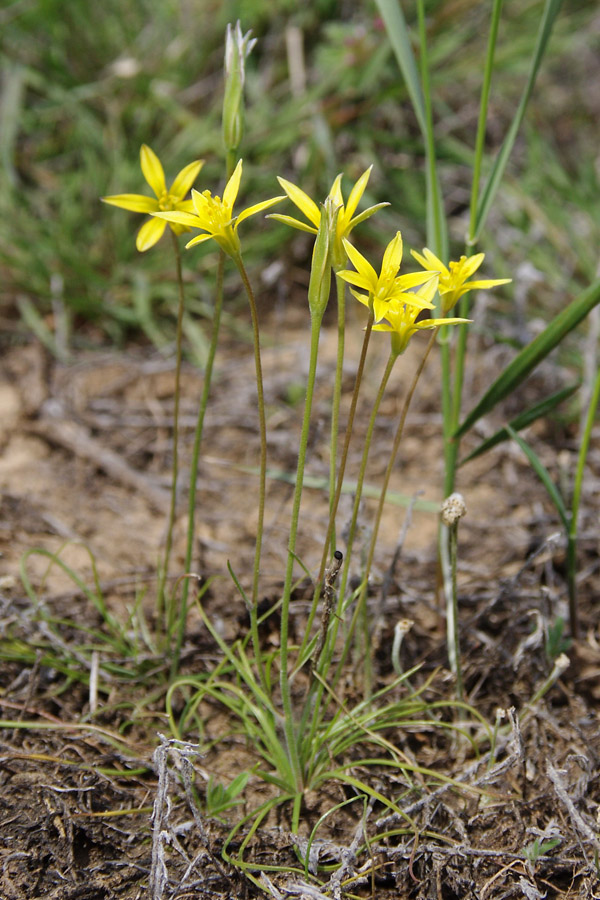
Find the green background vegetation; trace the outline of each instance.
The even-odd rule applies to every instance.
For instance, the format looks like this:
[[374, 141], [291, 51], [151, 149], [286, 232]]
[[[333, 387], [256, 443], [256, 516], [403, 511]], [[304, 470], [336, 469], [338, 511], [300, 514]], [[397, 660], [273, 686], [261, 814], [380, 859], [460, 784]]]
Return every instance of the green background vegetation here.
[[[20, 341], [33, 329], [57, 352], [144, 335], [157, 346], [172, 347], [176, 302], [171, 253], [165, 241], [145, 255], [137, 254], [133, 240], [142, 217], [101, 206], [100, 195], [146, 191], [139, 166], [139, 145], [148, 142], [164, 162], [168, 182], [184, 164], [199, 156], [207, 161], [196, 186], [219, 185], [223, 170], [220, 117], [225, 24], [240, 18], [244, 32], [251, 28], [259, 41], [248, 62], [243, 201], [253, 202], [278, 192], [276, 174], [290, 178], [315, 197], [324, 196], [338, 171], [344, 171], [346, 189], [369, 164], [375, 163], [367, 202], [390, 200], [392, 206], [365, 227], [364, 238], [380, 248], [399, 227], [408, 246], [422, 247], [425, 212], [423, 145], [399, 71], [374, 4], [320, 0], [301, 10], [287, 0], [149, 0], [64, 3], [60, 0], [18, 0], [0, 10], [1, 44], [0, 142], [0, 253], [2, 324], [5, 340]], [[509, 169], [482, 243], [494, 277], [513, 276], [517, 312], [498, 309], [505, 339], [520, 343], [528, 338], [526, 323], [540, 315], [546, 322], [596, 275], [600, 228], [598, 125], [600, 118], [600, 28], [596, 2], [564, 4]], [[439, 0], [428, 5], [434, 112], [442, 183], [454, 252], [462, 251], [467, 220], [472, 156], [489, 13], [488, 4], [469, 0]], [[538, 0], [507, 0], [503, 10], [487, 140], [490, 156], [501, 143], [523, 87], [542, 5]], [[203, 317], [210, 314], [216, 249], [210, 246], [185, 258], [188, 287], [186, 335], [192, 353], [201, 360], [204, 352]], [[250, 266], [280, 257], [291, 262], [310, 247], [288, 229], [268, 223], [246, 231], [244, 247]], [[298, 57], [290, 47], [300, 35], [304, 54]], [[410, 23], [416, 18], [412, 2], [403, 4]]]

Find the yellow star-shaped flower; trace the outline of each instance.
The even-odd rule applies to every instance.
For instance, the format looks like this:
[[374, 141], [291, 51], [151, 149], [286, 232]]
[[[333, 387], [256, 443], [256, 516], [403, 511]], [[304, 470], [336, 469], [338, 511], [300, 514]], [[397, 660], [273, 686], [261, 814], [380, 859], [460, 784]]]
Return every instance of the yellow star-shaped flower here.
[[438, 289], [438, 280], [435, 276], [417, 292], [412, 296], [425, 305], [421, 307], [415, 304], [393, 300], [389, 305], [385, 315], [385, 321], [373, 326], [373, 331], [391, 332], [392, 346], [392, 351], [396, 356], [404, 352], [412, 336], [419, 330], [432, 329], [445, 325], [467, 323], [471, 320], [459, 318], [424, 319], [417, 322], [416, 320], [423, 308], [433, 308], [433, 299]]
[[[190, 189], [204, 164], [204, 160], [196, 160], [185, 167], [179, 172], [170, 188], [167, 190], [163, 167], [157, 155], [147, 145], [143, 144], [140, 151], [141, 168], [146, 181], [155, 193], [155, 197], [138, 194], [121, 194], [101, 198], [103, 202], [134, 212], [147, 213], [170, 210], [187, 211], [193, 209], [191, 200], [183, 199]], [[139, 251], [144, 252], [156, 244], [161, 237], [166, 227], [166, 222], [152, 217], [143, 224], [136, 238], [136, 246]], [[172, 224], [171, 228], [176, 235], [188, 230], [185, 226]]]
[[192, 212], [156, 212], [152, 214], [158, 218], [190, 228], [200, 229], [206, 233], [197, 236], [187, 243], [186, 248], [214, 239], [225, 252], [234, 257], [238, 257], [240, 252], [240, 243], [237, 230], [241, 222], [284, 199], [283, 195], [259, 203], [245, 209], [236, 216], [233, 212], [233, 207], [238, 195], [242, 172], [242, 160], [239, 161], [224, 190], [222, 198], [207, 190], [201, 193], [192, 189]]
[[[328, 196], [333, 200], [335, 206], [339, 208], [332, 259], [333, 269], [337, 271], [345, 265], [347, 257], [342, 243], [350, 234], [354, 227], [368, 218], [381, 208], [389, 205], [386, 201], [370, 207], [359, 214], [355, 215], [356, 210], [366, 188], [372, 169], [372, 165], [361, 175], [352, 188], [346, 204], [345, 205], [341, 188], [342, 174], [338, 174], [332, 185]], [[321, 211], [318, 205], [300, 188], [283, 178], [278, 177], [279, 182], [289, 198], [307, 218], [310, 224], [286, 215], [273, 214], [269, 216], [302, 231], [317, 234], [321, 219]]]
[[341, 270], [337, 275], [347, 282], [367, 292], [366, 294], [352, 290], [353, 295], [362, 303], [373, 310], [375, 323], [386, 317], [391, 303], [396, 302], [411, 304], [418, 310], [434, 307], [430, 301], [416, 293], [408, 293], [409, 289], [429, 281], [436, 276], [429, 271], [413, 273], [399, 276], [398, 273], [402, 259], [403, 247], [401, 233], [398, 231], [385, 250], [379, 275], [364, 256], [344, 238], [343, 244], [349, 258], [356, 270]]
[[441, 301], [441, 309], [444, 314], [451, 310], [462, 296], [473, 290], [487, 289], [504, 284], [510, 283], [511, 279], [502, 279], [475, 281], [468, 281], [481, 265], [485, 257], [484, 253], [476, 254], [470, 257], [462, 256], [459, 261], [450, 261], [448, 267], [426, 247], [421, 254], [415, 251], [411, 251], [413, 256], [426, 271], [439, 273], [439, 290]]

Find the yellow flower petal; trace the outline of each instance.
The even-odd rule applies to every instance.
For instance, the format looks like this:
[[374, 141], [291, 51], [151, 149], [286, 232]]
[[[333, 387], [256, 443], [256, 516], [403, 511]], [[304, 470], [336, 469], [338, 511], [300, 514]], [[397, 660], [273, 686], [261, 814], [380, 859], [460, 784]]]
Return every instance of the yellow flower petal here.
[[336, 177], [329, 192], [329, 197], [334, 201], [334, 206], [339, 207], [343, 207], [344, 202], [342, 193], [341, 188], [342, 174], [340, 172]]
[[271, 214], [266, 218], [274, 219], [302, 231], [314, 234], [317, 234], [318, 229], [312, 226], [306, 224], [290, 216], [278, 214]]
[[159, 159], [149, 146], [143, 143], [140, 153], [140, 160], [142, 171], [147, 182], [154, 192], [157, 198], [160, 198], [163, 193], [166, 192], [166, 185], [164, 171], [161, 163]]
[[171, 187], [169, 192], [177, 201], [181, 201], [191, 188], [199, 173], [204, 164], [204, 160], [196, 160], [183, 168], [176, 177]]
[[166, 222], [162, 221], [154, 217], [144, 223], [138, 233], [136, 240], [136, 247], [140, 252], [144, 252], [149, 249], [157, 243], [161, 237], [166, 227]]
[[345, 209], [346, 216], [348, 220], [351, 220], [366, 188], [373, 166], [371, 165], [359, 178], [351, 190]]
[[372, 216], [376, 212], [381, 209], [390, 205], [390, 202], [381, 202], [365, 210], [358, 215], [351, 219], [348, 225], [347, 230], [348, 233], [353, 230], [356, 226]]
[[302, 190], [290, 182], [278, 176], [278, 181], [291, 201], [301, 210], [312, 224], [318, 229], [321, 215], [319, 209], [312, 199]]
[[134, 212], [147, 213], [158, 210], [158, 201], [154, 198], [136, 194], [121, 194], [101, 198], [102, 202]]
[[481, 265], [485, 257], [485, 253], [479, 253], [467, 258], [461, 256], [461, 276], [466, 280], [472, 276]]
[[428, 248], [424, 248], [423, 255], [414, 250], [411, 250], [411, 254], [419, 263], [423, 268], [445, 274], [449, 274], [447, 268], [438, 257], [433, 254]]
[[491, 279], [489, 280], [482, 280], [469, 282], [463, 286], [469, 291], [487, 289], [497, 286], [510, 283], [513, 279]]
[[245, 209], [241, 212], [237, 218], [235, 227], [237, 228], [239, 224], [247, 218], [269, 208], [282, 200], [286, 197], [282, 195], [259, 203]]
[[185, 245], [186, 249], [206, 241], [212, 239], [213, 235], [209, 234], [202, 234], [192, 239]]
[[374, 269], [366, 259], [348, 240], [344, 239], [343, 244], [350, 260], [357, 270], [370, 284], [370, 290], [375, 290], [377, 285], [378, 277]]
[[160, 212], [153, 213], [153, 217], [159, 219], [175, 223], [191, 228], [200, 228], [204, 227], [198, 216], [196, 216], [190, 213], [173, 210], [174, 211]]
[[344, 270], [337, 272], [338, 277], [348, 283], [372, 292], [373, 284], [372, 279], [371, 279], [360, 273], [353, 270]]
[[242, 173], [242, 160], [239, 160], [234, 171], [225, 188], [223, 195], [223, 205], [228, 208], [232, 209], [238, 194]]
[[403, 246], [401, 233], [398, 231], [392, 241], [388, 244], [384, 253], [381, 270], [381, 280], [393, 279], [396, 275], [400, 267], [403, 253]]

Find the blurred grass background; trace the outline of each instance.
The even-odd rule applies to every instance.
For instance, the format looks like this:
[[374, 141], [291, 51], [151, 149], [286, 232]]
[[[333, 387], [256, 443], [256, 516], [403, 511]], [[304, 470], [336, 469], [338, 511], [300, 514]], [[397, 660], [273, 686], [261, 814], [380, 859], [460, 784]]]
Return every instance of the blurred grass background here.
[[[1, 331], [4, 345], [25, 340], [32, 330], [60, 356], [80, 347], [145, 338], [161, 349], [172, 347], [177, 299], [170, 248], [166, 240], [144, 255], [135, 251], [134, 238], [143, 217], [102, 206], [99, 196], [125, 192], [148, 192], [139, 167], [139, 145], [147, 142], [163, 160], [168, 181], [192, 158], [207, 159], [196, 186], [201, 190], [222, 183], [221, 111], [224, 34], [227, 23], [237, 19], [259, 39], [248, 61], [244, 180], [241, 201], [255, 202], [279, 192], [276, 175], [285, 175], [317, 199], [325, 196], [337, 171], [345, 172], [345, 190], [368, 165], [375, 163], [366, 201], [390, 200], [391, 206], [364, 226], [360, 241], [380, 248], [400, 228], [408, 246], [423, 247], [425, 214], [423, 147], [398, 69], [374, 4], [319, 0], [301, 9], [291, 0], [125, 0], [14, 0], [0, 9], [0, 219]], [[485, 273], [516, 278], [514, 298], [527, 304], [527, 315], [510, 318], [506, 338], [519, 342], [515, 324], [540, 315], [546, 321], [596, 275], [600, 236], [600, 10], [596, 1], [564, 4], [499, 199], [481, 244], [490, 257]], [[462, 253], [489, 9], [482, 0], [434, 0], [427, 8], [440, 171], [455, 253]], [[487, 141], [490, 155], [500, 144], [524, 83], [542, 5], [541, 0], [507, 0], [504, 6]], [[186, 334], [191, 353], [201, 362], [205, 346], [203, 318], [210, 315], [215, 252], [211, 245], [184, 257], [188, 284]], [[244, 230], [244, 250], [251, 267], [281, 258], [292, 263], [309, 252], [310, 242], [274, 222]], [[416, 20], [413, 0], [403, 4], [409, 22]]]

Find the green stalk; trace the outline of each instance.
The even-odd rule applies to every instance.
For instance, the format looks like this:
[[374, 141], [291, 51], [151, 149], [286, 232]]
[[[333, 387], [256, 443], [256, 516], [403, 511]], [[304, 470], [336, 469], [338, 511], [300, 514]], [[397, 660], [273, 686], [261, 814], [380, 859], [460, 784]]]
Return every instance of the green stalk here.
[[[166, 607], [165, 593], [172, 547], [174, 524], [176, 515], [177, 497], [177, 485], [179, 470], [178, 452], [179, 444], [179, 422], [182, 352], [183, 317], [184, 313], [184, 291], [182, 271], [182, 262], [177, 237], [169, 227], [175, 257], [178, 288], [178, 307], [176, 331], [176, 355], [174, 401], [172, 462], [170, 506], [164, 556], [158, 591], [157, 614], [157, 628], [165, 627], [165, 634], [169, 635], [169, 623], [172, 616], [173, 598]], [[165, 611], [167, 609], [167, 622], [162, 622]]]
[[[195, 533], [195, 515], [197, 484], [200, 451], [202, 442], [204, 421], [210, 392], [214, 363], [218, 342], [223, 304], [223, 282], [225, 254], [221, 250], [219, 257], [216, 282], [215, 303], [212, 326], [212, 332], [205, 369], [203, 387], [195, 432], [190, 471], [190, 478], [188, 502], [188, 520], [186, 550], [184, 569], [186, 574], [191, 572]], [[182, 584], [182, 596], [178, 616], [176, 643], [171, 668], [171, 678], [176, 677], [184, 638], [188, 603], [189, 579], [185, 578]]]
[[317, 365], [319, 340], [322, 316], [311, 316], [311, 337], [309, 370], [299, 450], [288, 546], [288, 553], [281, 609], [280, 646], [280, 680], [282, 703], [284, 711], [285, 732], [290, 756], [296, 779], [297, 788], [301, 786], [301, 772], [295, 733], [288, 672], [289, 607], [290, 603], [297, 536], [305, 466]]
[[427, 171], [427, 240], [434, 253], [443, 259], [447, 256], [448, 248], [447, 227], [436, 164], [436, 156], [431, 97], [430, 80], [424, 5], [424, 0], [418, 0], [417, 4], [419, 33], [421, 82], [424, 102], [425, 122], [425, 131], [424, 136], [426, 153]]
[[[334, 388], [332, 402], [331, 435], [330, 442], [330, 477], [329, 481], [330, 515], [333, 505], [336, 483], [337, 458], [339, 425], [339, 414], [341, 398], [345, 341], [345, 308], [346, 284], [341, 279], [336, 277], [337, 306], [338, 314], [338, 336], [336, 366]], [[336, 550], [335, 520], [330, 541], [330, 555]]]
[[592, 430], [600, 397], [600, 367], [596, 374], [586, 418], [579, 452], [573, 492], [572, 504], [567, 543], [567, 568], [569, 599], [569, 609], [571, 634], [575, 639], [579, 638], [580, 632], [576, 588], [576, 561], [578, 518], [585, 466]]
[[259, 422], [260, 448], [259, 493], [257, 521], [257, 533], [253, 571], [251, 612], [256, 616], [256, 610], [258, 602], [259, 575], [263, 536], [266, 488], [267, 448], [266, 419], [262, 367], [260, 345], [260, 338], [257, 308], [253, 290], [246, 271], [241, 255], [239, 253], [234, 259], [246, 291], [250, 308], [252, 325]]
[[448, 533], [449, 561], [449, 568], [451, 584], [449, 588], [450, 600], [447, 604], [447, 644], [450, 667], [455, 679], [455, 685], [456, 695], [459, 702], [463, 700], [464, 692], [460, 654], [460, 644], [458, 618], [457, 571], [458, 522], [465, 513], [466, 509], [462, 497], [458, 494], [453, 494], [445, 500], [442, 506], [442, 520]]
[[360, 387], [364, 370], [367, 351], [374, 322], [374, 314], [371, 308], [369, 315], [357, 370], [340, 463], [334, 500], [331, 506], [329, 520], [320, 567], [304, 637], [299, 654], [299, 658], [303, 658], [307, 646], [310, 640], [310, 633], [317, 609], [328, 559], [330, 546], [342, 489], [349, 448]]
[[[406, 396], [396, 432], [392, 449], [384, 477], [374, 523], [365, 570], [365, 575], [349, 631], [349, 635], [354, 631], [362, 605], [366, 603], [366, 597], [368, 586], [368, 578], [372, 565], [386, 496], [391, 476], [396, 460], [409, 408], [419, 380], [437, 336], [439, 329], [435, 328], [431, 335], [420, 363], [414, 375]], [[339, 679], [346, 658], [349, 641], [347, 641], [342, 656], [338, 665], [333, 683], [334, 688]]]
[[492, 14], [487, 49], [482, 87], [477, 131], [473, 164], [473, 174], [470, 203], [470, 217], [467, 243], [470, 248], [476, 244], [477, 213], [478, 206], [482, 163], [484, 151], [489, 99], [494, 63], [496, 44], [503, 0], [493, 0]]
[[338, 607], [332, 636], [331, 647], [332, 653], [341, 620], [344, 600], [349, 573], [360, 504], [368, 457], [375, 423], [388, 381], [397, 358], [397, 354], [391, 352], [382, 378], [372, 411], [366, 435], [357, 484], [349, 531], [343, 570], [338, 593]]
[[[340, 582], [339, 597], [343, 598], [348, 577], [357, 523], [360, 504], [362, 497], [362, 490], [365, 476], [368, 457], [375, 423], [388, 381], [398, 355], [392, 352], [389, 357], [386, 366], [373, 407], [367, 430], [358, 477], [352, 514], [349, 529], [343, 572]], [[337, 613], [342, 613], [340, 608]]]
[[321, 655], [321, 660], [314, 660], [321, 678], [316, 680], [316, 696], [308, 699], [305, 705], [303, 720], [299, 731], [303, 734], [305, 718], [313, 708], [313, 718], [309, 741], [312, 740], [317, 729], [323, 689], [323, 681], [330, 666], [342, 617], [343, 606], [359, 511], [368, 459], [374, 428], [378, 413], [397, 355], [392, 352], [389, 357], [386, 366], [372, 410], [367, 430], [359, 472], [348, 537], [343, 571], [338, 593], [337, 609], [331, 629], [331, 634], [327, 636]]
[[[484, 154], [487, 119], [496, 45], [503, 0], [494, 0], [486, 55], [475, 146], [470, 204], [470, 216], [466, 250], [466, 254], [470, 255], [477, 241], [476, 231], [482, 163]], [[459, 440], [452, 440], [450, 436], [457, 428], [460, 416], [467, 342], [469, 330], [466, 325], [459, 330], [457, 337], [452, 401], [447, 398], [443, 405], [445, 456], [445, 474], [444, 495], [448, 496], [454, 491], [459, 445]], [[449, 364], [449, 349], [443, 355], [444, 378], [442, 390], [450, 392]], [[466, 295], [460, 301], [459, 316], [464, 318], [468, 316], [469, 301]]]
[[454, 489], [457, 454], [453, 437], [453, 404], [451, 371], [452, 373], [451, 345], [449, 335], [441, 341], [441, 351], [442, 381], [441, 386], [443, 446], [444, 454], [444, 496], [449, 495]]

